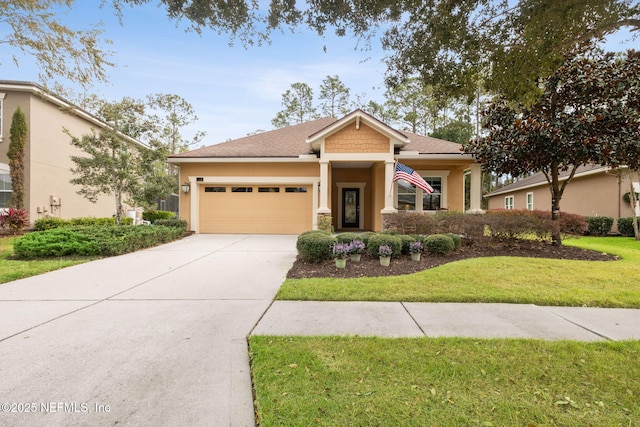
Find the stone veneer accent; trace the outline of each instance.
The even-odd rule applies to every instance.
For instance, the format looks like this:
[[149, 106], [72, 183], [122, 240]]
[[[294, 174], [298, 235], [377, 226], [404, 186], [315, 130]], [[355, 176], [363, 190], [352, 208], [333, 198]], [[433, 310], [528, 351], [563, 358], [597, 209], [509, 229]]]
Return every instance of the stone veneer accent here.
[[390, 140], [383, 135], [362, 123], [360, 124], [360, 128], [356, 129], [355, 122], [340, 131], [326, 138], [324, 145], [324, 149], [325, 153], [387, 153], [390, 149]]

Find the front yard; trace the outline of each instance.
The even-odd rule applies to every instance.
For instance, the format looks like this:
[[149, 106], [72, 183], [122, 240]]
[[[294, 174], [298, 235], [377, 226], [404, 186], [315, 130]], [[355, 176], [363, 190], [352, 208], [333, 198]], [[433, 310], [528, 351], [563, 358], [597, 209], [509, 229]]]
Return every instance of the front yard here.
[[[545, 341], [537, 340], [437, 338], [392, 339], [353, 337], [286, 337], [252, 336], [249, 340], [258, 422], [262, 426], [298, 425], [445, 426], [640, 426], [640, 341], [606, 342]], [[625, 238], [584, 238], [567, 240], [565, 244], [618, 255], [619, 261], [582, 261], [505, 257], [479, 258], [454, 262], [409, 275], [384, 277], [288, 279], [277, 294], [280, 299], [330, 300], [501, 302], [612, 307], [640, 307], [640, 242]]]
[[286, 279], [275, 299], [288, 300], [376, 301], [433, 302], [466, 302], [525, 303], [546, 305], [640, 308], [640, 243], [632, 238], [612, 237], [582, 237], [565, 240], [564, 244], [616, 255], [622, 259], [615, 261], [584, 261], [497, 256], [493, 257], [467, 259], [442, 265], [412, 274], [386, 277]]

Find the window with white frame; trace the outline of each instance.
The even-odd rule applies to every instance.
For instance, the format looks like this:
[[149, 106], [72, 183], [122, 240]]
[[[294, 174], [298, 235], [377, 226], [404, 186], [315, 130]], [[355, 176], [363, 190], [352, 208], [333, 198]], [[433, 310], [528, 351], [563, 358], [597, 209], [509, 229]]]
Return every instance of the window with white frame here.
[[534, 193], [530, 192], [526, 194], [526, 209], [531, 211], [532, 210], [534, 209], [533, 194]]
[[0, 164], [0, 208], [6, 208], [8, 202], [11, 198], [12, 194], [12, 183], [11, 179], [9, 166], [5, 164]]
[[507, 209], [514, 209], [514, 196], [506, 196], [504, 200], [504, 208]]
[[396, 205], [398, 210], [417, 211], [417, 212], [428, 211], [435, 211], [441, 208], [447, 208], [446, 190], [448, 171], [417, 171], [434, 190], [434, 192], [429, 194], [405, 180], [398, 180], [395, 185], [396, 189]]

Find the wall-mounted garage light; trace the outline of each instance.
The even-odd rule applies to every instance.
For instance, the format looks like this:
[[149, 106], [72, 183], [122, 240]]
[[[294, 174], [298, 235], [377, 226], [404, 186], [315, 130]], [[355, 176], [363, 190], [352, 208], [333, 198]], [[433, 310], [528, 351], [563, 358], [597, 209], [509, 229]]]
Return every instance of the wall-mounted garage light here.
[[190, 190], [190, 183], [188, 182], [186, 182], [181, 185], [181, 188], [184, 194], [188, 194]]

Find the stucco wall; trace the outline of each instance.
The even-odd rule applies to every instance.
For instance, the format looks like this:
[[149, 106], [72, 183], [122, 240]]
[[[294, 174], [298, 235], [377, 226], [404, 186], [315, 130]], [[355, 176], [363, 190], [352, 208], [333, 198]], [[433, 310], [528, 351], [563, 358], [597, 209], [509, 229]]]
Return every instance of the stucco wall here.
[[[71, 146], [69, 137], [63, 132], [63, 128], [68, 128], [76, 137], [90, 132], [93, 125], [80, 117], [63, 112], [60, 108], [47, 101], [42, 97], [28, 92], [14, 91], [5, 91], [3, 115], [3, 141], [0, 145], [0, 161], [8, 163], [6, 156], [8, 150], [12, 117], [19, 104], [27, 118], [28, 134], [25, 152], [25, 207], [30, 213], [31, 221], [47, 216], [54, 216], [63, 218], [84, 217], [108, 217], [115, 214], [115, 202], [112, 196], [101, 196], [95, 205], [76, 193], [81, 188], [73, 185], [69, 182], [74, 176], [70, 170], [74, 165], [70, 158], [71, 155], [84, 155], [81, 151]], [[52, 208], [50, 201], [51, 196], [58, 196], [61, 202], [59, 207]]]

